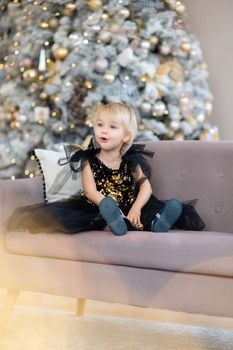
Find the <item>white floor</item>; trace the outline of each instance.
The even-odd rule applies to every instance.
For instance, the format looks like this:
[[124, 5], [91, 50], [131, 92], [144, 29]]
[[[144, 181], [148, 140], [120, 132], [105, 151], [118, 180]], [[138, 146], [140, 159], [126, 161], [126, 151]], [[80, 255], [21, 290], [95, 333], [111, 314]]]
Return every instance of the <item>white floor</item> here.
[[[159, 310], [132, 307], [115, 304], [88, 301], [85, 315], [79, 319], [75, 314], [76, 300], [71, 298], [53, 296], [37, 293], [22, 292], [10, 318], [7, 329], [0, 337], [0, 350], [54, 350], [80, 350], [98, 350], [117, 349], [148, 350], [152, 349], [175, 350], [233, 350], [233, 319], [195, 315]], [[0, 302], [4, 299], [5, 290], [0, 290]]]

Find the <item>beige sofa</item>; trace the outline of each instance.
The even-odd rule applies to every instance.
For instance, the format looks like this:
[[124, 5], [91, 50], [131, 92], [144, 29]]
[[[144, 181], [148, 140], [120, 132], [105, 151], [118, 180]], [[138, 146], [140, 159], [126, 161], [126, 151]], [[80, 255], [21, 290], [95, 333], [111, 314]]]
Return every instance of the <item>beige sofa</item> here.
[[[198, 198], [196, 208], [206, 224], [205, 230], [201, 232], [171, 230], [169, 233], [129, 232], [125, 236], [117, 237], [109, 232], [94, 231], [70, 235], [61, 233], [49, 234], [43, 232], [34, 235], [27, 232], [14, 232], [6, 233], [1, 223], [0, 244], [0, 287], [7, 288], [8, 292], [1, 312], [3, 323], [7, 320], [21, 290], [41, 292], [78, 298], [77, 314], [83, 314], [85, 299], [98, 300], [187, 312], [229, 317], [233, 316], [233, 142], [169, 141], [147, 142], [147, 148], [156, 152], [151, 162], [152, 168], [152, 176], [151, 180], [154, 194], [159, 198], [164, 199], [175, 197], [183, 201]], [[1, 216], [2, 224], [16, 207], [43, 201], [42, 177], [31, 179], [23, 179], [14, 181], [0, 180]]]

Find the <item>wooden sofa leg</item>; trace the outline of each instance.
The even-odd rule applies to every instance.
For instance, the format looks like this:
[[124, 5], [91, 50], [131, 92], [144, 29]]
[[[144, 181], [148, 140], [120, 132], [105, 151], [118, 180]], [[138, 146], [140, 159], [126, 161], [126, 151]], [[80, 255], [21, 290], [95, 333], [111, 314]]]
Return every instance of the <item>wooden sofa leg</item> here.
[[80, 298], [78, 299], [77, 300], [77, 307], [76, 312], [77, 316], [81, 316], [85, 313], [84, 312], [86, 301], [86, 299], [82, 299]]
[[6, 326], [14, 307], [16, 303], [17, 298], [20, 292], [20, 290], [18, 289], [17, 289], [12, 288], [8, 289], [4, 300], [3, 303], [2, 307], [0, 311], [0, 329], [3, 330], [4, 330]]

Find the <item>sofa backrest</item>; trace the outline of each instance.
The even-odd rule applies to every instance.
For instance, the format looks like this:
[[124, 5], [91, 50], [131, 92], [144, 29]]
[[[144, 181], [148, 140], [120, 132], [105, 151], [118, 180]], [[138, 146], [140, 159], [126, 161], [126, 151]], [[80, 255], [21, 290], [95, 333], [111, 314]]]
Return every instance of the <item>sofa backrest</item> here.
[[4, 223], [9, 216], [15, 208], [22, 206], [29, 205], [37, 203], [40, 203], [44, 201], [43, 192], [43, 183], [42, 176], [37, 176], [33, 179], [28, 178], [13, 180], [0, 180], [0, 201], [1, 205], [0, 210], [0, 223]]
[[151, 141], [147, 143], [146, 148], [155, 152], [153, 159], [148, 158], [152, 168], [151, 182], [154, 194], [160, 199], [178, 198], [183, 201], [198, 199], [195, 206], [206, 225], [205, 230], [228, 232], [233, 232], [233, 142], [229, 141], [183, 141], [163, 141], [155, 142]]
[[[160, 199], [178, 198], [183, 201], [188, 201], [194, 199], [198, 199], [195, 206], [206, 225], [205, 230], [209, 230], [227, 232], [233, 232], [233, 142], [229, 141], [222, 141], [218, 142], [208, 141], [150, 141], [146, 143], [146, 148], [155, 152], [153, 159], [148, 158], [152, 168], [151, 182], [154, 194]], [[22, 179], [14, 181], [8, 180], [0, 180], [0, 194], [1, 206], [0, 211], [1, 217], [0, 221], [2, 222], [9, 216], [13, 209], [19, 206], [43, 202], [43, 189], [42, 178], [39, 176], [32, 179]]]

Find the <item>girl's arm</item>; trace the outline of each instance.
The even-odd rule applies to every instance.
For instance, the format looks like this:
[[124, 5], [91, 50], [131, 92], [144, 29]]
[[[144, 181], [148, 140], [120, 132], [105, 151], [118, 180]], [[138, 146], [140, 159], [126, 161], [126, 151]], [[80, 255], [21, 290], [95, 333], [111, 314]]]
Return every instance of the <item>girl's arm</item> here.
[[[137, 197], [130, 210], [127, 216], [128, 219], [133, 223], [139, 225], [141, 224], [140, 220], [142, 207], [146, 204], [150, 197], [152, 193], [152, 189], [150, 183], [148, 179], [145, 179], [141, 185]], [[133, 174], [136, 181], [141, 181], [139, 180], [145, 177], [140, 167], [138, 167], [137, 172]]]
[[103, 194], [98, 191], [97, 191], [95, 182], [94, 178], [90, 165], [88, 161], [86, 161], [86, 163], [82, 171], [82, 183], [84, 192], [86, 196], [89, 200], [97, 205], [99, 205], [100, 201], [105, 197]]

